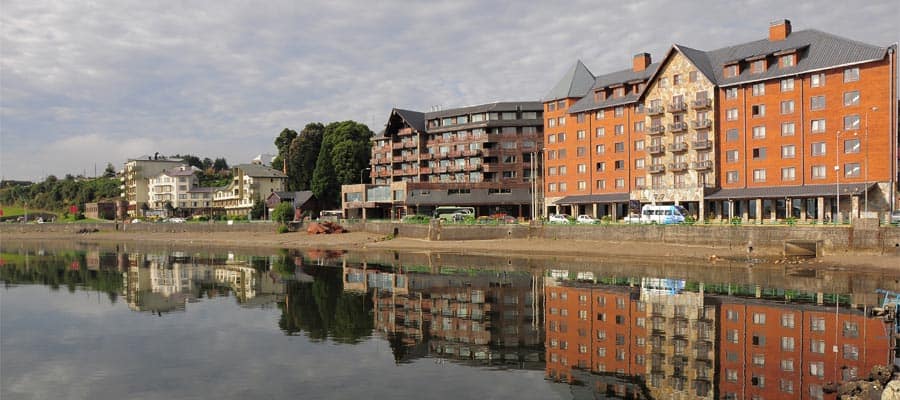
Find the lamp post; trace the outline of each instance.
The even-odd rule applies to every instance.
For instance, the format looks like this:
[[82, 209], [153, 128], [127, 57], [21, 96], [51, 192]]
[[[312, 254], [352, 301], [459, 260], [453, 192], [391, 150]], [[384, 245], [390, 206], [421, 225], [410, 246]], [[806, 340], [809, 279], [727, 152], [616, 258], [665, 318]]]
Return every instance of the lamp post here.
[[360, 171], [360, 184], [364, 183], [363, 179], [363, 175], [365, 171], [370, 171], [371, 169], [370, 167], [366, 167]]

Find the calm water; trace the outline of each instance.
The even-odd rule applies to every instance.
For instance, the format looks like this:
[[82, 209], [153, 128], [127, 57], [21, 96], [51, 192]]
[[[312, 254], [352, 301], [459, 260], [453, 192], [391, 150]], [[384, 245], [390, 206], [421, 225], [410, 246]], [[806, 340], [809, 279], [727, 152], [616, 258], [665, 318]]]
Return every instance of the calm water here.
[[4, 243], [0, 253], [0, 297], [0, 396], [4, 399], [90, 398], [103, 399], [277, 398], [572, 398], [614, 396], [626, 398], [774, 398], [829, 398], [828, 383], [866, 375], [873, 365], [893, 363], [893, 324], [871, 310], [884, 300], [875, 290], [900, 291], [899, 275], [857, 274], [837, 269], [818, 271], [799, 265], [772, 270], [726, 262], [713, 268], [672, 263], [526, 259], [383, 253], [292, 252], [250, 253], [207, 248], [172, 247], [152, 248], [86, 245], [54, 246], [38, 243]]

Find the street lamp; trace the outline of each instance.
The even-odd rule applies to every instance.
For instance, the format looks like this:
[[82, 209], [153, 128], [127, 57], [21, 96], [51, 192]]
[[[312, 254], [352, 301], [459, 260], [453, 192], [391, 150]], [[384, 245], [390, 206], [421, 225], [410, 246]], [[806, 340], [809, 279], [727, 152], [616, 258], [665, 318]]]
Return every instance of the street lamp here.
[[371, 169], [370, 167], [366, 167], [360, 171], [360, 184], [364, 183], [363, 180], [363, 173], [366, 171], [370, 171]]

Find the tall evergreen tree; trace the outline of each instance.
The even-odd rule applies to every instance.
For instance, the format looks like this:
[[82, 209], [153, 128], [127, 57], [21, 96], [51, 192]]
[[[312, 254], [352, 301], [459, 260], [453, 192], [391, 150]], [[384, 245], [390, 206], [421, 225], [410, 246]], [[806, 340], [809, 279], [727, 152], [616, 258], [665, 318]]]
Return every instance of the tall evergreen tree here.
[[318, 123], [311, 123], [306, 125], [297, 137], [292, 141], [286, 159], [289, 190], [299, 191], [300, 190], [310, 190], [314, 172], [320, 149], [325, 128], [324, 124]]

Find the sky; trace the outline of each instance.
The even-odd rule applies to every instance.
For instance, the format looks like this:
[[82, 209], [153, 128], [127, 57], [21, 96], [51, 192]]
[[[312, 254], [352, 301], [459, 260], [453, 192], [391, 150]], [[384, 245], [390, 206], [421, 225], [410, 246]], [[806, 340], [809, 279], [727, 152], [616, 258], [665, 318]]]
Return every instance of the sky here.
[[578, 59], [597, 75], [630, 67], [634, 53], [649, 52], [657, 62], [674, 43], [706, 51], [767, 37], [769, 22], [789, 18], [794, 30], [816, 29], [882, 47], [900, 41], [900, 3], [895, 0], [849, 1], [785, 1], [781, 0], [711, 1], [582, 1], [550, 2], [457, 0], [440, 2], [342, 1], [88, 1], [0, 0], [0, 179], [42, 181], [47, 175], [101, 175], [108, 162], [122, 170], [125, 160], [151, 154], [189, 154], [210, 158], [225, 157], [231, 165], [248, 162], [261, 153], [276, 154], [274, 139], [284, 127], [300, 131], [308, 123], [356, 120], [379, 132], [393, 107], [424, 111], [503, 101], [540, 100]]

